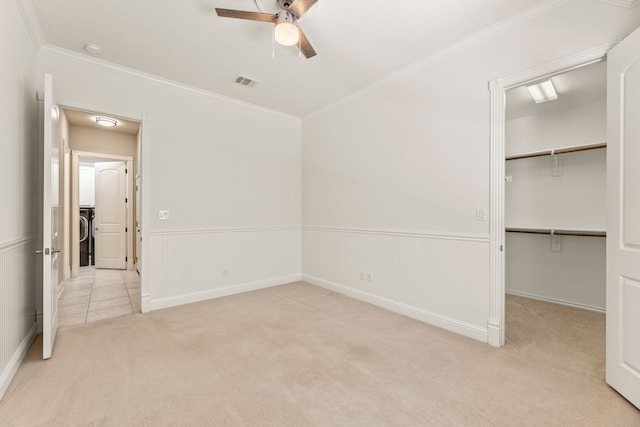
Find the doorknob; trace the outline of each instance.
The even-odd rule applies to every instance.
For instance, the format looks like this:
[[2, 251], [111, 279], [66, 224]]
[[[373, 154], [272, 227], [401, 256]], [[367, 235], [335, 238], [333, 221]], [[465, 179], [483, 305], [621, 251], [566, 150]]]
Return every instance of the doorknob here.
[[43, 254], [47, 255], [56, 253], [60, 253], [61, 251], [62, 250], [58, 249], [50, 248], [52, 249], [46, 248], [43, 250], [36, 250], [35, 253], [38, 254]]

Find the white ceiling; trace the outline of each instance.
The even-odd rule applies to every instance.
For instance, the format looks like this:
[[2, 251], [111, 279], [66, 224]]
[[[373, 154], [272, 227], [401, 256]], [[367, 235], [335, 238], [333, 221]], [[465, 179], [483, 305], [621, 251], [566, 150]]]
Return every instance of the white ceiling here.
[[[254, 0], [111, 0], [107, 2], [94, 0], [31, 0], [47, 44], [82, 53], [85, 43], [95, 43], [103, 48], [101, 59], [220, 94], [298, 116], [304, 116], [370, 85], [383, 78], [425, 58], [439, 50], [545, 0], [406, 0], [402, 2], [371, 0], [319, 0], [299, 22], [318, 55], [310, 59], [299, 58], [296, 48], [275, 46], [275, 60], [272, 56], [272, 24], [217, 17], [214, 7], [254, 11], [259, 11]], [[253, 87], [242, 87], [233, 82], [239, 74], [258, 80], [259, 84]], [[276, 0], [260, 0], [267, 11], [276, 11]]]
[[115, 119], [118, 124], [114, 127], [106, 127], [96, 124], [96, 117], [107, 117], [103, 115], [98, 115], [90, 113], [66, 108], [63, 109], [68, 122], [70, 125], [87, 127], [107, 132], [119, 132], [134, 135], [138, 135], [140, 124], [137, 122], [126, 120], [121, 118], [108, 116], [110, 118]]
[[606, 98], [606, 62], [603, 61], [550, 77], [558, 94], [558, 99], [537, 104], [533, 101], [525, 87], [521, 86], [507, 91], [506, 96], [506, 120], [538, 114], [554, 110], [567, 108], [579, 104]]

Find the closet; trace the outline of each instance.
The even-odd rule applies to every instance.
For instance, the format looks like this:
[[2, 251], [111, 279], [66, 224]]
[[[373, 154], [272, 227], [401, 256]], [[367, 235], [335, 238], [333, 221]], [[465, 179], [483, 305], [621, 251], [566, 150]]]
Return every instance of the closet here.
[[606, 220], [606, 63], [601, 62], [550, 77], [557, 91], [557, 99], [536, 104], [524, 86], [507, 91], [507, 104], [505, 157], [505, 223], [506, 227], [505, 256], [505, 282], [507, 293], [604, 312], [605, 308]]

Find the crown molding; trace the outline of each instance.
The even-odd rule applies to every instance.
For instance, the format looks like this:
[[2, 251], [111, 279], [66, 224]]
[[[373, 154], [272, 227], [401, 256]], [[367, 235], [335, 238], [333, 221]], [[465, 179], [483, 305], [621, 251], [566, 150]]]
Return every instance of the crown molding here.
[[[459, 52], [469, 48], [502, 33], [506, 32], [538, 17], [542, 16], [567, 4], [576, 0], [547, 0], [539, 3], [521, 12], [504, 19], [450, 45], [412, 64], [389, 75], [365, 87], [358, 91], [348, 95], [305, 116], [304, 119], [312, 117], [322, 112], [330, 110], [341, 105], [366, 94], [390, 81], [396, 80], [402, 76], [425, 69]], [[639, 2], [640, 0], [633, 0]]]
[[601, 0], [599, 1], [617, 6], [624, 7], [631, 9], [640, 5], [640, 0]]
[[[489, 90], [497, 89], [505, 90], [513, 88], [541, 78], [545, 78], [593, 63], [601, 61], [609, 50], [619, 43], [621, 39], [616, 39], [588, 49], [550, 61], [528, 69], [519, 71], [513, 74], [503, 77], [491, 80], [489, 83]], [[523, 80], [523, 75], [531, 76], [530, 80]]]
[[45, 44], [45, 39], [36, 13], [31, 0], [15, 0], [15, 3], [22, 17], [27, 30], [36, 49], [38, 49]]
[[265, 113], [300, 122], [301, 118], [297, 116], [276, 110], [223, 95], [203, 89], [135, 69], [123, 66], [115, 63], [92, 57], [73, 51], [53, 45], [45, 44], [41, 49], [58, 55], [65, 56], [69, 58], [127, 74], [146, 80], [194, 93], [199, 95], [224, 101], [242, 106]]

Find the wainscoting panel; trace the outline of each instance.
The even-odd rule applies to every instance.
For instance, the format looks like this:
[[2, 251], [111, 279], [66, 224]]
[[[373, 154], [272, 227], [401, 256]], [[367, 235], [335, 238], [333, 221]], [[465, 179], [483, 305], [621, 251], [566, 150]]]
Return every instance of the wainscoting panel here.
[[150, 242], [145, 246], [150, 251], [149, 264], [150, 289], [149, 306], [151, 310], [155, 310], [296, 281], [301, 279], [300, 267], [301, 263], [301, 231], [299, 227], [283, 228], [150, 232]]
[[360, 230], [313, 227], [303, 227], [303, 279], [310, 282], [458, 333], [486, 342], [489, 310], [489, 236], [470, 236], [441, 234], [409, 233], [375, 230]]
[[35, 314], [35, 238], [31, 237], [8, 243], [0, 244], [0, 399], [8, 387], [31, 343], [37, 328], [34, 318]]

